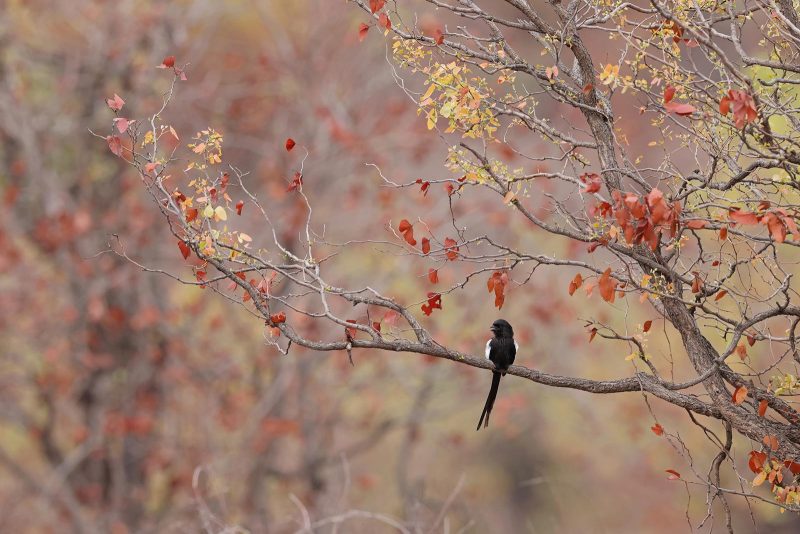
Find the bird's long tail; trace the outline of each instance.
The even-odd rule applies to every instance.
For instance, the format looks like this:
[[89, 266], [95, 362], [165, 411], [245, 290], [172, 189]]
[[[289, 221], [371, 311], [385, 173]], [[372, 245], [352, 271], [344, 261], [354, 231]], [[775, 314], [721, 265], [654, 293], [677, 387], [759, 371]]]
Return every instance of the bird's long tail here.
[[480, 430], [482, 423], [484, 427], [488, 427], [489, 417], [493, 407], [499, 388], [500, 380], [502, 376], [500, 372], [494, 370], [493, 373], [491, 388], [478, 424], [476, 430]]

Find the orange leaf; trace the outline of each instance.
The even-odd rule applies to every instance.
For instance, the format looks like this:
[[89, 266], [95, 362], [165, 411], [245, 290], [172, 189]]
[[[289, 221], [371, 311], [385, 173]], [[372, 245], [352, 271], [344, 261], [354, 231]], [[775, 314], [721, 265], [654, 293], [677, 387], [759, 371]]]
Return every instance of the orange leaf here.
[[275, 324], [278, 324], [283, 323], [286, 321], [286, 317], [285, 312], [282, 311], [278, 313], [270, 315], [270, 321]]
[[747, 396], [748, 390], [746, 386], [743, 385], [736, 388], [732, 396], [732, 402], [737, 405], [740, 405], [745, 400]]
[[694, 272], [694, 278], [692, 283], [692, 287], [691, 289], [692, 293], [699, 293], [701, 289], [701, 281], [697, 272]]
[[438, 270], [433, 269], [431, 268], [428, 273], [428, 277], [430, 282], [434, 284], [438, 283]]
[[670, 480], [677, 480], [681, 478], [681, 475], [677, 471], [670, 469], [667, 470], [665, 470], [665, 472], [670, 474], [671, 475], [667, 478]]
[[759, 416], [764, 417], [768, 406], [768, 402], [766, 399], [762, 399], [759, 404], [758, 412]]
[[371, 0], [369, 1], [370, 9], [373, 14], [382, 9], [385, 4], [385, 0]]
[[643, 332], [645, 332], [645, 333], [649, 331], [652, 325], [652, 320], [646, 320], [643, 326]]
[[727, 291], [725, 290], [721, 290], [715, 297], [714, 301], [718, 301], [725, 297], [727, 295]]
[[615, 292], [618, 281], [610, 277], [611, 269], [609, 266], [598, 281], [598, 286], [603, 299], [608, 302], [613, 303], [615, 299]]
[[577, 289], [581, 286], [583, 282], [581, 274], [577, 273], [569, 285], [569, 295], [572, 296]]
[[763, 438], [763, 443], [767, 446], [773, 451], [779, 449], [779, 441], [775, 435], [768, 435]]
[[663, 435], [664, 431], [663, 427], [659, 424], [658, 423], [651, 427], [651, 431], [658, 436], [659, 436]]

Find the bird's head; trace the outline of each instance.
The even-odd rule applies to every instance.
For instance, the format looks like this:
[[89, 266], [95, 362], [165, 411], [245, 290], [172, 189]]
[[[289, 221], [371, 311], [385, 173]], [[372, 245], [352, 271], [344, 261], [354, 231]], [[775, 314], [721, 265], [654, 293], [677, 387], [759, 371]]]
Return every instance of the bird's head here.
[[490, 329], [496, 337], [514, 337], [513, 329], [509, 323], [503, 319], [499, 319], [494, 321]]

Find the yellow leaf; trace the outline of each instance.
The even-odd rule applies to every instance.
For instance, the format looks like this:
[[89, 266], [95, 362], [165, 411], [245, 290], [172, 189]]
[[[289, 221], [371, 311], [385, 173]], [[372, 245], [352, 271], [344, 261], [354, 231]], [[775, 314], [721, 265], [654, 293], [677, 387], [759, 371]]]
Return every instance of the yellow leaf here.
[[238, 236], [238, 239], [240, 243], [245, 242], [251, 242], [252, 240], [251, 236], [245, 233], [241, 232], [240, 232]]
[[227, 215], [225, 210], [222, 206], [218, 206], [218, 207], [214, 209], [214, 215], [216, 220], [220, 220], [224, 221], [227, 220]]
[[153, 143], [154, 137], [152, 130], [148, 130], [145, 135], [143, 142], [142, 140], [142, 145], [143, 147], [149, 144]]
[[767, 477], [767, 473], [765, 469], [764, 471], [762, 471], [756, 476], [752, 482], [752, 486], [754, 487], [759, 486], [765, 481]]
[[201, 143], [192, 148], [193, 152], [198, 154], [203, 152], [205, 150], [206, 146], [206, 144], [205, 143]]
[[208, 206], [207, 204], [203, 211], [203, 215], [205, 218], [209, 218], [213, 217], [214, 213], [214, 209], [212, 208], [210, 204]]
[[431, 97], [431, 96], [436, 88], [436, 85], [433, 83], [431, 83], [428, 89], [421, 99], [421, 101], [423, 101]]
[[627, 356], [626, 355], [625, 361], [630, 361], [634, 360], [637, 356], [637, 354], [636, 353], [632, 353]]

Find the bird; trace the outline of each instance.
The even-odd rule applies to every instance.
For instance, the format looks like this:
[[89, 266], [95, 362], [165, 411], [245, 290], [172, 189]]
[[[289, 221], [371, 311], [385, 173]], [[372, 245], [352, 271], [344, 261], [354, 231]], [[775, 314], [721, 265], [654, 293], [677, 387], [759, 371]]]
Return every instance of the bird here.
[[489, 418], [498, 392], [501, 376], [505, 375], [510, 365], [514, 363], [519, 344], [513, 338], [514, 334], [512, 326], [505, 319], [496, 319], [490, 329], [494, 336], [486, 342], [485, 355], [494, 365], [491, 388], [478, 424], [476, 430], [480, 430], [481, 426], [488, 427]]

